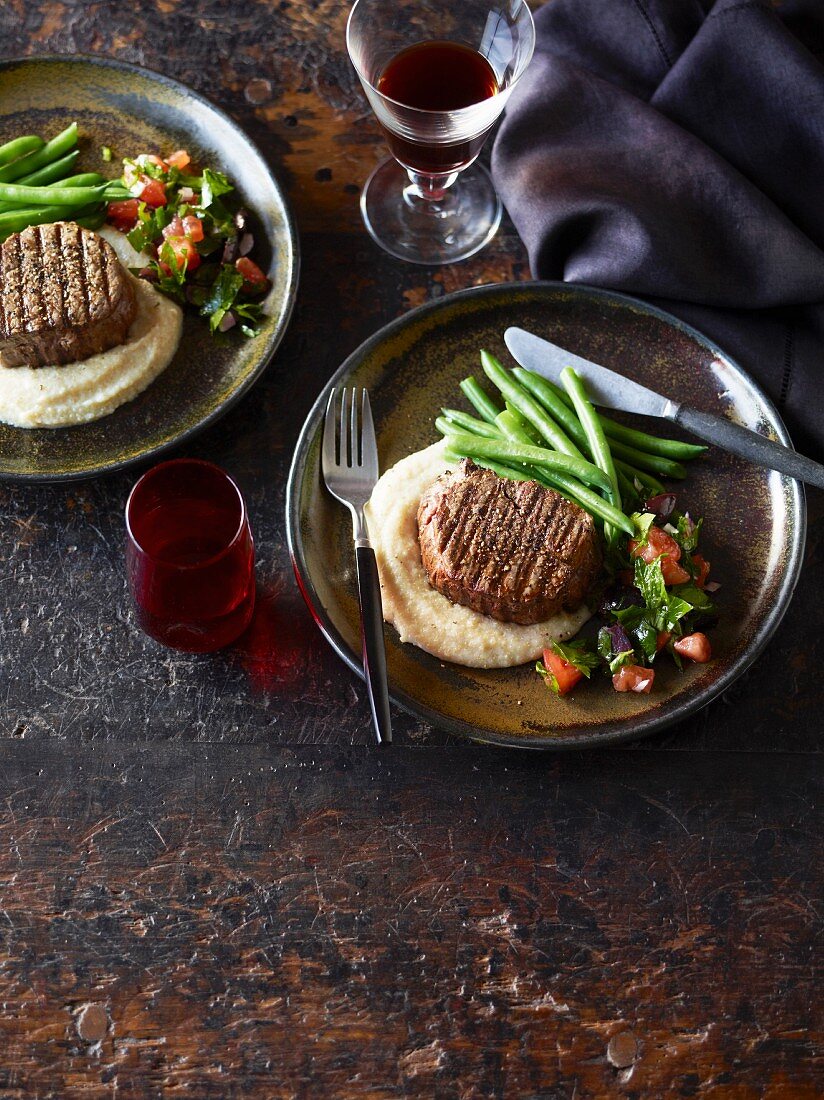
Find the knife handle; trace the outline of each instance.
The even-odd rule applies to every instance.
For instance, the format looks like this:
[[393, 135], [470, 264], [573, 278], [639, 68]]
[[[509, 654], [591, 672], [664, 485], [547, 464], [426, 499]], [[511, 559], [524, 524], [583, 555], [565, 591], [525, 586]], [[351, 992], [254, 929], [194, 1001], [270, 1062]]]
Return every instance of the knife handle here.
[[672, 420], [699, 437], [730, 452], [757, 464], [780, 472], [817, 487], [824, 488], [824, 465], [798, 454], [794, 450], [724, 418], [681, 405], [674, 414]]
[[392, 734], [388, 690], [381, 593], [375, 553], [370, 545], [356, 545], [355, 549], [363, 646], [363, 664], [372, 715], [379, 745], [392, 743]]

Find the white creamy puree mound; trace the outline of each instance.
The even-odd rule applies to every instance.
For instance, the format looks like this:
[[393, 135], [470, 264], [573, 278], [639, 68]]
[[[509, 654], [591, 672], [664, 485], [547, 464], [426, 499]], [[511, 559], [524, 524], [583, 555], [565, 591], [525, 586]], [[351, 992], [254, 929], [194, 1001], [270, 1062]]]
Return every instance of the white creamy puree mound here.
[[502, 622], [453, 602], [430, 586], [421, 561], [417, 525], [417, 511], [422, 494], [437, 477], [455, 465], [444, 458], [442, 441], [399, 461], [379, 479], [366, 510], [370, 537], [375, 549], [381, 584], [384, 618], [395, 626], [402, 642], [412, 642], [440, 659], [471, 667], [492, 668], [516, 666], [537, 659], [551, 640], [562, 640], [574, 636], [591, 614], [584, 606], [574, 612], [559, 614], [541, 623], [526, 625]]
[[57, 366], [0, 368], [0, 421], [23, 428], [56, 427], [84, 423], [105, 416], [143, 391], [169, 364], [178, 346], [182, 328], [182, 311], [178, 306], [155, 290], [144, 280], [133, 278], [138, 310], [123, 344], [75, 363]]

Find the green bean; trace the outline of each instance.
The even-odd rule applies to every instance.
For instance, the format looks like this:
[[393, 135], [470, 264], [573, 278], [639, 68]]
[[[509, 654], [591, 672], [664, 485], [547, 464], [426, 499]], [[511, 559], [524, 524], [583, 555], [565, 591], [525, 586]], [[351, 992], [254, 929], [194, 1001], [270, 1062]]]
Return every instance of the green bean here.
[[[612, 503], [617, 509], [621, 509], [621, 494], [613, 459], [607, 439], [597, 414], [587, 395], [580, 377], [571, 367], [565, 367], [561, 373], [561, 379], [569, 395], [572, 399], [575, 411], [586, 433], [593, 461], [607, 476], [610, 483], [609, 494]], [[610, 524], [605, 530], [605, 536], [610, 542], [618, 532]]]
[[[538, 434], [533, 426], [515, 407], [509, 405], [496, 417], [495, 424], [503, 438], [525, 445], [543, 447], [542, 442], [535, 442]], [[532, 466], [533, 470], [537, 473], [538, 467]]]
[[[93, 186], [97, 184], [100, 178], [98, 174], [94, 173], [81, 173], [56, 182], [62, 188], [75, 188]], [[6, 202], [0, 202], [0, 212], [13, 212], [18, 211], [22, 208], [17, 204]], [[64, 209], [63, 216], [69, 216]]]
[[64, 219], [69, 216], [74, 220], [91, 216], [97, 212], [97, 204], [87, 204], [79, 206], [67, 215], [67, 207], [44, 206], [28, 208], [17, 208], [8, 211], [0, 212], [0, 240], [4, 240], [10, 235], [16, 232], [20, 232], [30, 226], [43, 224]]
[[489, 396], [474, 376], [470, 376], [460, 382], [460, 389], [483, 419], [491, 424], [501, 410]]
[[[467, 414], [461, 414], [461, 419], [473, 423], [461, 425], [460, 420], [453, 420], [447, 416], [436, 418], [436, 428], [445, 436], [454, 431], [456, 426], [463, 426], [484, 438], [502, 439], [502, 433], [495, 427], [483, 421], [479, 421]], [[519, 469], [475, 455], [472, 460], [478, 465], [491, 470], [500, 476], [514, 480], [545, 480], [534, 467], [523, 466]], [[443, 452], [449, 460], [456, 461], [466, 456], [448, 447]], [[445, 414], [453, 413], [457, 410], [443, 410]]]
[[0, 166], [4, 166], [26, 155], [43, 147], [45, 143], [41, 138], [35, 135], [27, 135], [12, 140], [0, 146]]
[[466, 412], [443, 407], [442, 412], [444, 417], [455, 426], [462, 428], [475, 434], [491, 438], [497, 437], [499, 433], [494, 426], [487, 422], [476, 418]]
[[566, 394], [553, 384], [539, 375], [518, 366], [512, 371], [519, 383], [539, 401], [564, 428], [581, 449], [587, 448], [586, 434], [577, 417], [567, 403]]
[[[698, 456], [706, 451], [707, 447], [659, 437], [631, 428], [605, 417], [600, 416], [601, 423], [607, 436], [631, 447], [667, 458], [689, 460]], [[567, 425], [562, 413], [558, 411], [556, 400], [567, 409], [567, 416], [573, 416], [569, 407], [571, 402], [567, 394], [543, 377], [532, 372], [516, 367], [514, 373], [521, 383], [543, 403], [559, 419], [575, 439], [574, 430]]]
[[[516, 407], [507, 402], [505, 410], [518, 426], [524, 436], [523, 441], [528, 442], [534, 445], [543, 445], [543, 442], [539, 434], [530, 422], [518, 411]], [[496, 416], [496, 423], [499, 421]]]
[[79, 151], [76, 149], [47, 165], [20, 178], [15, 182], [28, 185], [37, 186], [60, 182], [69, 175], [79, 156]]
[[615, 459], [620, 459], [644, 471], [649, 471], [667, 478], [682, 480], [686, 475], [686, 471], [683, 465], [674, 460], [639, 450], [613, 439], [610, 444], [611, 451]]
[[[650, 495], [655, 495], [666, 492], [665, 486], [652, 474], [646, 471], [643, 471], [617, 458], [615, 462], [617, 472], [624, 474], [634, 484], [636, 480], [641, 483], [643, 489], [651, 491]], [[614, 451], [614, 443], [612, 446]]]
[[599, 468], [583, 459], [540, 447], [524, 444], [518, 444], [503, 440], [481, 438], [460, 430], [452, 430], [447, 433], [447, 444], [454, 449], [461, 450], [468, 448], [466, 452], [506, 463], [532, 464], [546, 466], [551, 472], [557, 470], [571, 475], [586, 483], [605, 489], [610, 487], [609, 479]]
[[[631, 521], [617, 508], [602, 497], [588, 488], [575, 478], [558, 470], [548, 470], [539, 465], [534, 471], [542, 481], [579, 505], [596, 518], [622, 530], [631, 535], [635, 532]], [[506, 412], [499, 415], [497, 421], [502, 429], [514, 443], [523, 439], [523, 429], [518, 423], [517, 418]]]
[[74, 187], [97, 186], [106, 182], [99, 173], [91, 172], [85, 172], [70, 176], [63, 180], [57, 181], [57, 185], [61, 187]]
[[119, 201], [137, 198], [119, 181], [109, 181], [106, 185], [103, 194], [103, 198], [107, 201]]
[[[435, 419], [435, 427], [444, 437], [459, 431], [464, 431], [479, 438], [500, 439], [502, 434], [497, 428], [484, 422], [478, 422], [483, 424], [483, 429], [478, 430], [468, 425], [459, 423], [446, 416], [440, 416]], [[466, 414], [468, 419], [473, 419]]]
[[[535, 443], [535, 430], [520, 414], [517, 410], [509, 408], [498, 414], [495, 423], [501, 436], [514, 442], [526, 444], [531, 446], [540, 445]], [[538, 467], [532, 466], [531, 468], [534, 474], [538, 475]]]
[[0, 182], [0, 199], [16, 206], [73, 206], [77, 204], [101, 201], [106, 185], [76, 188], [51, 186], [39, 187]]
[[639, 430], [633, 429], [605, 417], [601, 417], [605, 432], [612, 439], [640, 450], [659, 456], [676, 460], [688, 460], [697, 457], [707, 451], [709, 447], [654, 436]]
[[[610, 441], [610, 449], [614, 459], [621, 459], [635, 467], [639, 467], [667, 477], [681, 479], [687, 475], [682, 465], [664, 456], [646, 452], [623, 443], [611, 435], [612, 429], [621, 426], [601, 416], [601, 423]], [[567, 395], [552, 383], [538, 375], [517, 367], [514, 372], [519, 379], [550, 411], [555, 412], [557, 408], [553, 398], [557, 397], [565, 404], [570, 401]], [[569, 432], [578, 443], [582, 442], [578, 433], [583, 434], [583, 430], [580, 425]], [[650, 435], [648, 439], [665, 445], [676, 441], [657, 440]], [[567, 406], [567, 415], [577, 422], [572, 409]], [[564, 420], [565, 428], [569, 425]]]
[[[65, 187], [73, 188], [98, 184], [103, 179], [96, 173], [81, 173], [79, 174], [55, 181], [56, 185], [62, 188]], [[6, 202], [0, 202], [0, 212], [19, 210], [21, 208], [15, 204]]]
[[539, 432], [545, 441], [558, 451], [581, 460], [585, 460], [582, 452], [567, 435], [549, 416], [541, 405], [525, 390], [519, 384], [494, 356], [482, 349], [481, 354], [482, 367], [487, 376], [498, 388], [506, 400], [512, 404]]
[[37, 170], [60, 158], [77, 146], [77, 123], [72, 123], [69, 127], [43, 145], [36, 149], [12, 162], [0, 167], [0, 182], [9, 183]]
[[615, 470], [622, 501], [622, 507], [625, 505], [627, 500], [636, 499], [639, 497], [639, 491], [634, 484], [616, 462]]
[[[533, 480], [531, 474], [525, 471], [486, 459], [473, 459], [477, 465], [490, 470], [500, 477], [510, 480], [525, 481]], [[447, 447], [444, 452], [444, 456], [448, 462], [458, 462], [465, 456], [461, 455]]]

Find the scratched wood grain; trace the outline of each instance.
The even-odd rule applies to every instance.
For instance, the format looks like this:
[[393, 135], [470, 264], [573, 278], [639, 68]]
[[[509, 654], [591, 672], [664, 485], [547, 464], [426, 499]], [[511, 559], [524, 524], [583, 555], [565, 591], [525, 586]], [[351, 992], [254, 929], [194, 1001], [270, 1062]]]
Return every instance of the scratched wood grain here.
[[322, 642], [301, 603], [290, 574], [283, 528], [283, 488], [294, 441], [314, 395], [346, 355], [381, 324], [429, 298], [475, 283], [528, 277], [525, 254], [508, 225], [481, 257], [434, 273], [392, 262], [364, 236], [357, 209], [359, 188], [384, 149], [343, 52], [343, 0], [135, 0], [128, 4], [58, 0], [8, 0], [0, 6], [0, 55], [101, 53], [162, 70], [215, 100], [247, 128], [286, 185], [301, 228], [304, 265], [297, 313], [282, 350], [253, 395], [185, 452], [212, 457], [236, 473], [249, 500], [259, 551], [260, 614], [241, 647], [204, 660], [162, 650], [136, 630], [125, 595], [121, 512], [132, 478], [127, 474], [71, 487], [0, 487], [0, 1083], [0, 1100], [24, 1098], [443, 1097], [568, 1098], [701, 1096], [734, 1100], [808, 1100], [820, 1094], [820, 823], [817, 761], [824, 662], [824, 497], [810, 492], [811, 520], [805, 567], [795, 601], [764, 657], [716, 703], [673, 730], [635, 748], [546, 761], [463, 746], [398, 713], [399, 742], [388, 755], [373, 753], [363, 689]]
[[304, 747], [266, 757], [256, 746], [67, 746], [9, 743], [0, 775], [0, 971], [2, 979], [0, 1096], [111, 1096], [284, 1097], [684, 1097], [813, 1099], [820, 1084], [820, 1015], [816, 1018], [821, 793], [802, 756], [756, 755], [743, 770], [737, 754], [670, 754], [624, 751], [551, 760], [488, 751], [398, 749], [388, 754]]
[[[288, 465], [301, 422], [326, 379], [362, 340], [391, 318], [433, 297], [473, 284], [529, 277], [524, 250], [508, 223], [489, 248], [466, 263], [434, 271], [394, 262], [371, 243], [363, 231], [357, 207], [360, 185], [385, 150], [343, 48], [347, 4], [339, 0], [293, 3], [150, 0], [124, 4], [12, 1], [0, 6], [0, 54], [101, 53], [152, 67], [190, 84], [231, 112], [251, 132], [287, 187], [301, 230], [304, 265], [296, 314], [284, 345], [253, 395], [184, 453], [211, 457], [235, 473], [247, 495], [258, 544], [260, 607], [251, 635], [235, 650], [204, 660], [162, 650], [136, 628], [126, 592], [122, 556], [122, 509], [134, 475], [126, 474], [67, 488], [0, 487], [0, 594], [8, 611], [0, 625], [0, 736], [76, 739], [141, 738], [271, 742], [370, 743], [368, 712], [361, 686], [324, 645], [297, 596], [285, 543], [282, 504]], [[810, 621], [824, 622], [824, 593], [816, 579], [821, 562], [824, 501], [816, 494], [808, 559], [798, 596], [776, 640], [751, 674], [708, 711], [658, 740], [658, 744], [693, 750], [705, 744], [773, 750], [813, 747], [824, 699], [824, 681], [812, 672], [824, 664], [824, 632], [809, 630]], [[446, 736], [402, 714], [394, 716], [400, 738], [428, 744], [448, 744]]]

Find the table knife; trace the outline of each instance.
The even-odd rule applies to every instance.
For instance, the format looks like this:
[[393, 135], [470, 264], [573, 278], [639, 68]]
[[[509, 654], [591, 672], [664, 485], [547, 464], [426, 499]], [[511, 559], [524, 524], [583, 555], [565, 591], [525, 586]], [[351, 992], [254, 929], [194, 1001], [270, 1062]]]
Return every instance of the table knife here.
[[572, 367], [584, 381], [594, 404], [607, 408], [668, 419], [702, 439], [750, 461], [824, 489], [824, 465], [798, 454], [792, 449], [722, 417], [679, 403], [609, 369], [585, 359], [523, 329], [510, 326], [503, 335], [507, 348], [521, 366], [558, 384], [561, 373], [566, 366]]

